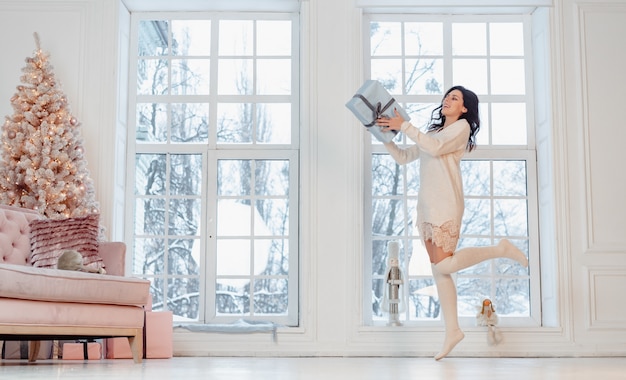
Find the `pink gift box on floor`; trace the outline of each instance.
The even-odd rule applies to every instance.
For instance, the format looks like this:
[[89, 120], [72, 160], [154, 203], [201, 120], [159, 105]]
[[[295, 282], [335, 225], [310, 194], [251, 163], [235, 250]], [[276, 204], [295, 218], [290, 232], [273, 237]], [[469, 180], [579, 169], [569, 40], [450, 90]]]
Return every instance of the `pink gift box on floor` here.
[[173, 313], [170, 311], [164, 311], [154, 312], [148, 311], [146, 314], [146, 319], [144, 337], [145, 341], [144, 348], [144, 357], [149, 359], [152, 358], [171, 358], [173, 355]]
[[[62, 358], [65, 360], [84, 360], [86, 359], [93, 360], [102, 359], [102, 353], [101, 344], [96, 342], [84, 342], [82, 343], [64, 343], [62, 347]], [[84, 355], [87, 354], [87, 357]]]
[[106, 338], [106, 359], [132, 359], [132, 353], [128, 339], [124, 337], [120, 337], [116, 338]]
[[[156, 312], [148, 311], [145, 313], [144, 340], [144, 358], [150, 359], [163, 358], [171, 358], [173, 355], [173, 313], [170, 311], [160, 311]], [[128, 359], [132, 358], [132, 354], [129, 343], [127, 338], [108, 338], [106, 341], [106, 359]]]

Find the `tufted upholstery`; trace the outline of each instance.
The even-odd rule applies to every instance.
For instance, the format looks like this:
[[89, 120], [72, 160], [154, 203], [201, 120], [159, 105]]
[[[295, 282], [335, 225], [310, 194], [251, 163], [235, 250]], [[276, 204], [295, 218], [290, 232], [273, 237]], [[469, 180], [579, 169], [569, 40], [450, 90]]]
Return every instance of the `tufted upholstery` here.
[[[0, 340], [29, 340], [34, 341], [60, 339], [67, 340], [112, 337], [127, 337], [136, 363], [141, 362], [143, 354], [144, 305], [148, 303], [150, 281], [138, 278], [124, 277], [125, 244], [121, 242], [99, 242], [98, 253], [106, 264], [107, 275], [74, 271], [33, 267], [30, 262], [31, 253], [29, 224], [33, 220], [42, 218], [38, 212], [0, 204]], [[36, 360], [39, 343], [31, 344], [30, 360]]]
[[40, 214], [35, 211], [4, 205], [0, 205], [0, 263], [14, 264], [19, 265], [30, 265], [30, 231], [29, 224], [31, 220], [41, 218]]

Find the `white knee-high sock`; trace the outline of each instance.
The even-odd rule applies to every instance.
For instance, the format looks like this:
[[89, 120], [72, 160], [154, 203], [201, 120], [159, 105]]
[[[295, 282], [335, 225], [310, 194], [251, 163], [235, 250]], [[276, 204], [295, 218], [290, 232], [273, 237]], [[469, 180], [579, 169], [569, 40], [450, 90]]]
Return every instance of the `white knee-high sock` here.
[[435, 355], [434, 359], [439, 360], [444, 357], [464, 338], [464, 334], [460, 328], [458, 323], [457, 306], [457, 289], [451, 274], [440, 273], [433, 263], [432, 268], [433, 277], [436, 285], [445, 327], [445, 339], [441, 351]]
[[529, 262], [523, 252], [521, 251], [507, 239], [501, 239], [497, 246], [474, 247], [463, 248], [455, 252], [453, 256], [448, 257], [436, 264], [437, 270], [441, 273], [453, 273], [466, 268], [477, 264], [488, 259], [501, 258], [508, 258], [519, 262], [522, 266], [527, 267]]

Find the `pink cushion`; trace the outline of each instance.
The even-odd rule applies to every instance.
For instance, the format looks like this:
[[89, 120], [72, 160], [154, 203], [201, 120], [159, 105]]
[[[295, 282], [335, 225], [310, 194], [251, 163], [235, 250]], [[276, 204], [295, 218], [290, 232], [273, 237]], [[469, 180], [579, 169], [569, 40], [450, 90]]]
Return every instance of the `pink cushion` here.
[[93, 304], [137, 305], [144, 306], [148, 300], [150, 282], [144, 279], [89, 273], [77, 271], [70, 271], [54, 269], [38, 268], [20, 265], [0, 264], [0, 281], [1, 297], [58, 302], [69, 302]]
[[21, 265], [26, 265], [30, 264], [30, 257], [29, 224], [32, 220], [41, 218], [41, 215], [36, 211], [5, 205], [0, 205], [0, 263], [7, 263]]
[[144, 311], [142, 307], [134, 306], [54, 302], [34, 302], [29, 300], [11, 299], [0, 298], [0, 327], [7, 326], [63, 326], [121, 328], [142, 328], [144, 324]]
[[36, 267], [55, 268], [59, 257], [65, 250], [75, 250], [80, 252], [83, 257], [83, 265], [96, 269], [104, 268], [103, 261], [98, 255], [99, 214], [93, 214], [82, 217], [59, 219], [48, 219], [34, 220], [30, 222], [31, 264]]

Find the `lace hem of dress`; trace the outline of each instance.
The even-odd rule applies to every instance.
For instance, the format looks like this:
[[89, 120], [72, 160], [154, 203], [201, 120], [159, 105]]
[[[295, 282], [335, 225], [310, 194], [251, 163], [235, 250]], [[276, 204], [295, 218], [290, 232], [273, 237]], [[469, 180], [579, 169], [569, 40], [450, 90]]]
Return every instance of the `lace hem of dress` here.
[[424, 240], [431, 240], [436, 245], [441, 248], [446, 252], [454, 252], [457, 246], [460, 234], [460, 225], [451, 220], [444, 223], [440, 226], [436, 226], [429, 223], [423, 223], [419, 226], [420, 232]]

